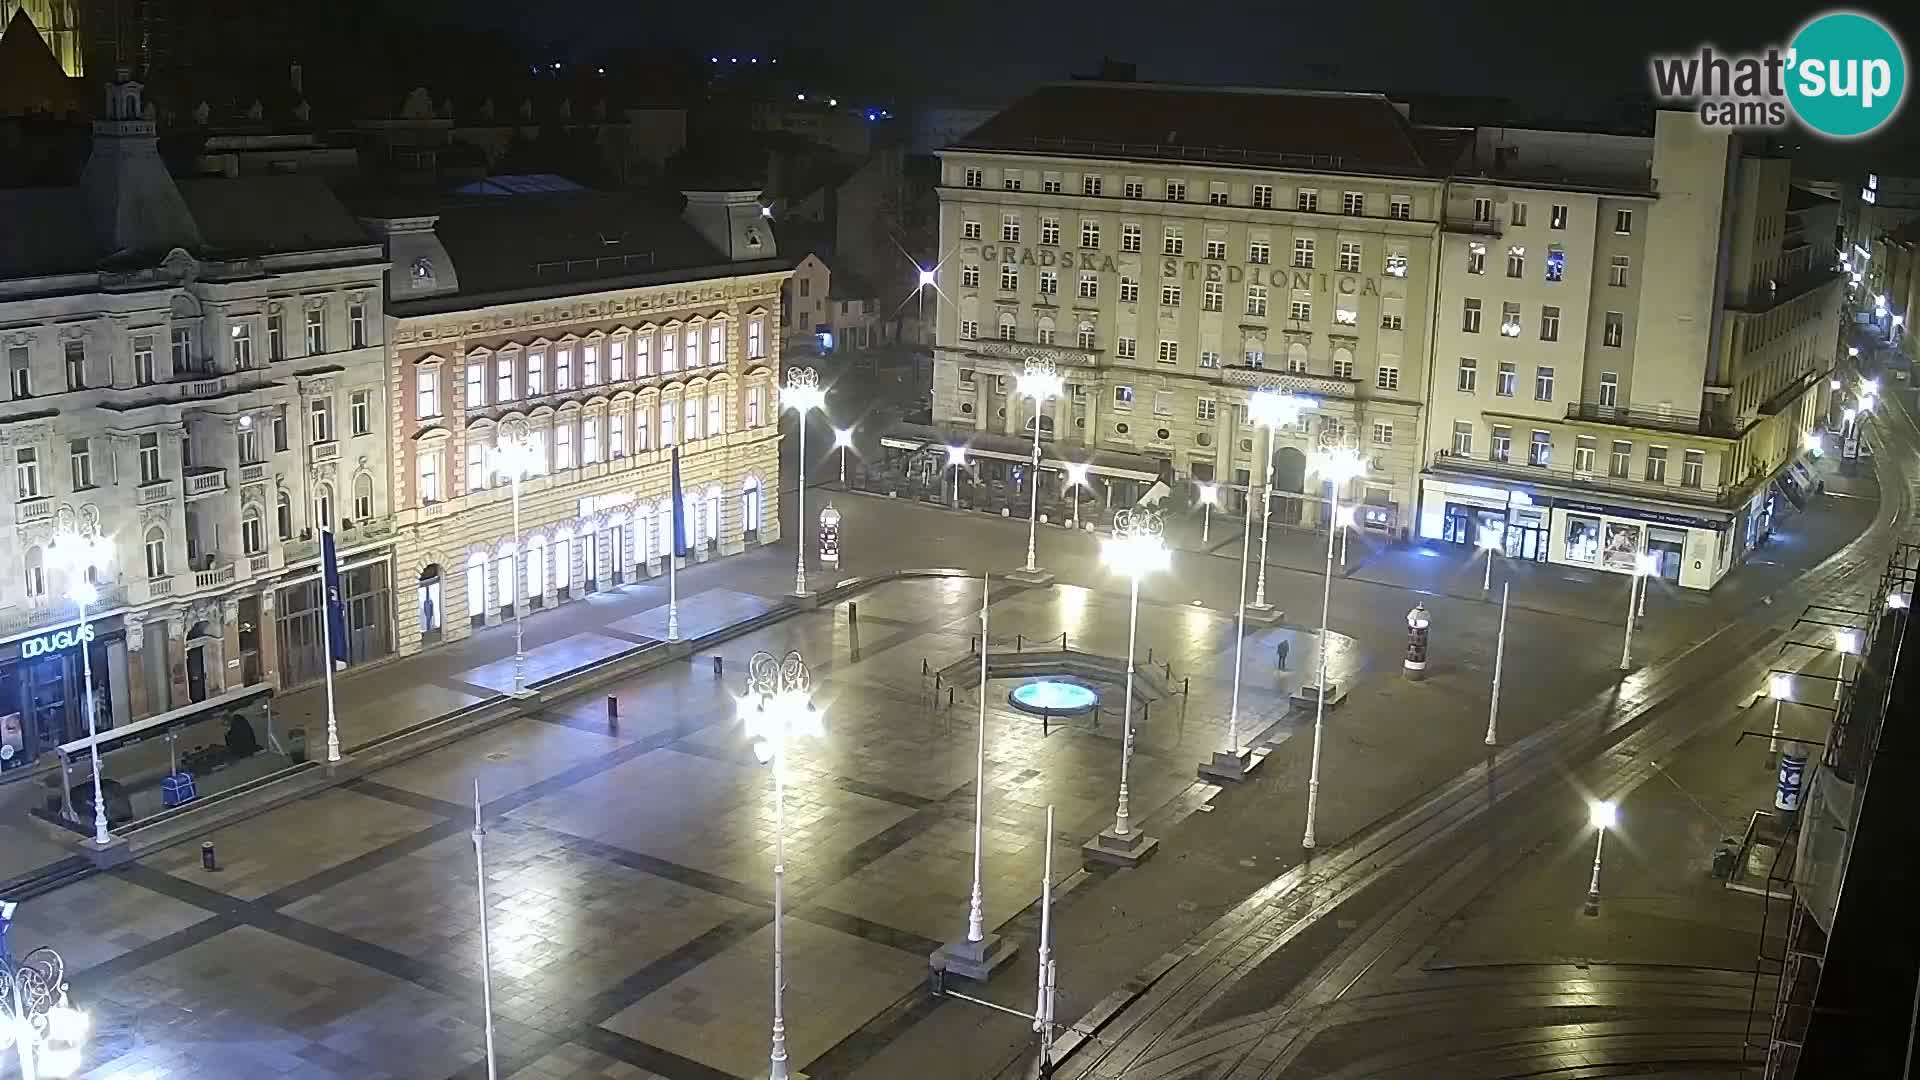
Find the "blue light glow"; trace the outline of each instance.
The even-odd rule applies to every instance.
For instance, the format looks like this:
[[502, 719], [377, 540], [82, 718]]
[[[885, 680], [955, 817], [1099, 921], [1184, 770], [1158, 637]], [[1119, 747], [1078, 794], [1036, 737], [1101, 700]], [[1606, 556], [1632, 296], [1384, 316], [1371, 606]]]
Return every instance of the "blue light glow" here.
[[1037, 680], [1020, 685], [1011, 692], [1010, 701], [1015, 707], [1029, 712], [1055, 714], [1076, 714], [1092, 710], [1099, 703], [1099, 694], [1091, 688], [1079, 683], [1054, 680]]

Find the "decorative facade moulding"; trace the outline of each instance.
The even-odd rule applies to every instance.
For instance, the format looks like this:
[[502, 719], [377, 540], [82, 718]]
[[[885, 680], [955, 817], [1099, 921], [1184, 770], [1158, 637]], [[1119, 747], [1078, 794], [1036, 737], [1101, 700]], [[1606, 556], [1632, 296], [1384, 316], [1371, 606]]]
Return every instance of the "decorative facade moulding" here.
[[1345, 347], [1352, 351], [1357, 351], [1359, 346], [1359, 338], [1357, 334], [1336, 332], [1329, 334], [1330, 344], [1335, 347]]
[[1354, 398], [1356, 382], [1329, 377], [1236, 366], [1221, 368], [1226, 385], [1258, 389], [1277, 390], [1310, 396], [1349, 399]]
[[306, 395], [334, 394], [336, 388], [334, 378], [330, 377], [302, 378], [298, 380], [301, 394]]
[[1299, 344], [1310, 349], [1312, 344], [1313, 336], [1311, 331], [1290, 330], [1282, 330], [1283, 341], [1290, 346], [1294, 344]]

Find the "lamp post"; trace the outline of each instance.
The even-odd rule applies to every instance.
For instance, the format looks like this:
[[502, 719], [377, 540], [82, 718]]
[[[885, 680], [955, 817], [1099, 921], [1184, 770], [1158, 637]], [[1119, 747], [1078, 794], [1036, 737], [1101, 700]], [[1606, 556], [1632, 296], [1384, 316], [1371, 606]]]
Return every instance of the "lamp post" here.
[[1615, 827], [1617, 820], [1617, 809], [1615, 803], [1608, 801], [1594, 801], [1589, 806], [1589, 819], [1596, 832], [1596, 846], [1585, 907], [1585, 914], [1598, 915], [1600, 897], [1599, 890], [1604, 837], [1608, 829]]
[[1620, 663], [1620, 671], [1631, 670], [1631, 647], [1635, 620], [1637, 593], [1644, 588], [1644, 580], [1657, 567], [1657, 562], [1651, 554], [1641, 553], [1636, 555], [1633, 569], [1631, 573], [1626, 619], [1626, 626]]
[[784, 1020], [783, 919], [785, 842], [784, 833], [784, 798], [787, 749], [791, 739], [798, 736], [818, 737], [823, 734], [822, 715], [811, 700], [811, 671], [796, 650], [778, 658], [767, 652], [756, 652], [750, 660], [747, 693], [739, 702], [740, 717], [757, 759], [770, 767], [774, 778], [776, 847], [774, 867], [773, 964], [773, 1015], [768, 1080], [785, 1080], [789, 1077], [786, 1030]]
[[989, 935], [985, 929], [983, 883], [985, 772], [987, 716], [987, 695], [989, 672], [988, 621], [990, 597], [990, 579], [983, 574], [980, 614], [979, 689], [973, 840], [972, 876], [965, 935], [961, 940], [944, 943], [929, 959], [935, 969], [982, 981], [990, 977], [992, 971], [1014, 955], [1013, 946], [1002, 944], [1000, 934]]
[[483, 823], [479, 780], [477, 776], [473, 780], [474, 825], [471, 836], [474, 849], [477, 891], [478, 917], [482, 955], [482, 981], [484, 1020], [484, 1048], [488, 1080], [497, 1080], [497, 1065], [495, 1052], [494, 1023], [491, 994], [491, 968], [490, 923], [486, 890], [484, 850], [485, 831]]
[[947, 467], [954, 470], [953, 481], [953, 507], [958, 510], [959, 486], [959, 470], [964, 468], [967, 458], [966, 448], [958, 445], [948, 445], [946, 451]]
[[1768, 681], [1768, 695], [1774, 700], [1774, 707], [1767, 751], [1767, 768], [1772, 769], [1777, 763], [1781, 733], [1782, 711], [1784, 702], [1791, 699], [1792, 687], [1792, 680], [1789, 674], [1782, 672], [1771, 672]]
[[839, 480], [842, 490], [846, 490], [847, 480], [847, 451], [852, 446], [854, 430], [850, 428], [836, 428], [834, 433], [835, 439], [835, 447], [839, 452]]
[[1510, 592], [1510, 582], [1503, 582], [1503, 590], [1500, 619], [1497, 639], [1495, 663], [1493, 671], [1488, 725], [1484, 740], [1485, 745], [1490, 747], [1498, 745], [1497, 724], [1503, 665], [1505, 636]]
[[1861, 645], [1860, 635], [1857, 630], [1849, 629], [1837, 630], [1835, 637], [1839, 660], [1838, 674], [1834, 686], [1834, 701], [1839, 703], [1846, 676], [1847, 656], [1858, 655]]
[[1198, 487], [1198, 495], [1203, 508], [1203, 530], [1201, 541], [1204, 548], [1210, 541], [1210, 516], [1212, 508], [1216, 505], [1218, 496], [1218, 486], [1213, 483], [1200, 483]]
[[1031, 359], [1026, 362], [1023, 374], [1016, 381], [1016, 391], [1033, 401], [1033, 434], [1029, 481], [1030, 499], [1029, 532], [1024, 574], [1030, 578], [1037, 577], [1039, 573], [1036, 561], [1037, 510], [1038, 484], [1041, 460], [1040, 429], [1041, 410], [1046, 400], [1061, 395], [1065, 381], [1057, 374], [1055, 363], [1046, 359]]
[[513, 696], [526, 695], [522, 594], [525, 588], [525, 572], [519, 564], [524, 545], [521, 535], [521, 490], [523, 477], [537, 473], [543, 464], [541, 450], [530, 437], [524, 421], [512, 421], [494, 450], [494, 469], [509, 476], [514, 552], [513, 594], [515, 646]]
[[807, 591], [805, 557], [807, 522], [804, 507], [804, 492], [806, 484], [805, 434], [807, 415], [811, 410], [825, 407], [825, 392], [820, 388], [817, 371], [809, 367], [788, 368], [786, 384], [781, 388], [781, 404], [783, 409], [794, 409], [797, 414], [797, 445], [796, 564], [795, 595], [805, 595]]
[[1331, 583], [1333, 574], [1334, 519], [1337, 518], [1342, 490], [1355, 479], [1366, 474], [1366, 459], [1351, 445], [1324, 445], [1315, 452], [1310, 471], [1328, 483], [1331, 495], [1325, 583], [1323, 589], [1323, 604], [1318, 650], [1315, 717], [1305, 827], [1302, 846], [1310, 850], [1316, 843], [1315, 831], [1327, 688], [1327, 661]]
[[1251, 506], [1243, 518], [1242, 562], [1239, 575], [1239, 594], [1237, 607], [1234, 661], [1226, 753], [1216, 752], [1211, 761], [1200, 766], [1201, 774], [1210, 779], [1240, 780], [1244, 777], [1248, 757], [1242, 754], [1238, 723], [1238, 709], [1246, 624], [1248, 566], [1251, 547]]
[[1111, 829], [1098, 835], [1087, 847], [1090, 853], [1126, 863], [1136, 863], [1147, 856], [1158, 841], [1149, 841], [1134, 829], [1130, 810], [1128, 776], [1133, 743], [1132, 705], [1135, 672], [1134, 667], [1140, 579], [1148, 573], [1168, 568], [1170, 557], [1162, 536], [1163, 528], [1159, 513], [1151, 510], [1132, 509], [1116, 512], [1112, 535], [1102, 543], [1102, 561], [1113, 571], [1128, 578], [1130, 600], [1127, 657], [1123, 713], [1122, 753], [1115, 823]]
[[1265, 610], [1268, 606], [1265, 597], [1267, 558], [1269, 539], [1270, 510], [1275, 428], [1296, 422], [1302, 411], [1317, 404], [1314, 400], [1286, 393], [1260, 389], [1248, 396], [1248, 418], [1266, 431], [1266, 448], [1262, 487], [1262, 556], [1256, 582], [1254, 607]]
[[1078, 514], [1078, 490], [1087, 484], [1089, 473], [1089, 466], [1084, 463], [1073, 462], [1066, 465], [1067, 484], [1072, 496], [1072, 528], [1078, 532], [1080, 525]]
[[1495, 556], [1503, 545], [1500, 530], [1490, 527], [1481, 527], [1477, 545], [1485, 553], [1487, 561], [1483, 578], [1483, 593], [1490, 591], [1492, 566]]
[[112, 553], [111, 545], [95, 531], [84, 533], [77, 527], [65, 531], [49, 548], [51, 558], [68, 584], [68, 595], [77, 607], [76, 634], [82, 659], [83, 705], [86, 715], [93, 789], [95, 844], [103, 848], [112, 842], [103, 796], [100, 758], [97, 740], [98, 715], [94, 684], [91, 675], [91, 650], [87, 611], [100, 598], [92, 576], [109, 561]]
[[1335, 516], [1335, 522], [1340, 532], [1340, 565], [1344, 568], [1348, 562], [1348, 545], [1351, 530], [1357, 526], [1357, 509], [1351, 505], [1338, 507]]
[[[52, 948], [40, 947], [27, 952], [17, 963], [9, 956], [0, 957], [0, 1051], [10, 1043], [17, 1052], [21, 1080], [56, 1080], [74, 1075], [82, 1064], [81, 1051], [89, 1026], [88, 1015], [70, 1004], [62, 957]], [[15, 902], [0, 902], [0, 921], [11, 922]]]

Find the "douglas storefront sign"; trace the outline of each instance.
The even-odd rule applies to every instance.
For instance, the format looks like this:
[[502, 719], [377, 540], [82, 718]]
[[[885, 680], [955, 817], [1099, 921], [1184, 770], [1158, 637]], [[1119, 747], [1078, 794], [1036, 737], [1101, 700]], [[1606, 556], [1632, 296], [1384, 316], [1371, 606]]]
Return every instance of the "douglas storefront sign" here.
[[61, 630], [28, 638], [22, 641], [20, 651], [23, 659], [29, 659], [65, 650], [80, 644], [92, 642], [96, 636], [92, 624], [79, 627]]

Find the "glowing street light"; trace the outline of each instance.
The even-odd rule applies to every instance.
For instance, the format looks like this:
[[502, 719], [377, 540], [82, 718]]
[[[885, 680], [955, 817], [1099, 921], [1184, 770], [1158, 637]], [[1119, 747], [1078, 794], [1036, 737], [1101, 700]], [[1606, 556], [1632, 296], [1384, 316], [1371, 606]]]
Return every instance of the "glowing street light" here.
[[769, 1080], [789, 1080], [787, 1040], [784, 1018], [783, 923], [785, 843], [784, 828], [784, 801], [788, 744], [798, 736], [819, 738], [824, 734], [823, 715], [811, 700], [811, 670], [796, 650], [778, 658], [767, 652], [756, 652], [750, 660], [747, 692], [738, 702], [743, 727], [758, 761], [772, 768], [775, 798], [775, 837], [773, 937], [773, 1012]]
[[1335, 531], [1333, 523], [1338, 516], [1342, 491], [1354, 480], [1365, 475], [1367, 468], [1366, 459], [1351, 445], [1328, 445], [1316, 450], [1309, 464], [1311, 473], [1329, 483], [1331, 497], [1323, 604], [1318, 651], [1318, 669], [1315, 698], [1316, 706], [1303, 847], [1310, 849], [1315, 846], [1315, 830], [1327, 687], [1328, 631]]
[[1250, 422], [1266, 430], [1266, 448], [1262, 492], [1262, 557], [1256, 582], [1254, 608], [1267, 609], [1265, 594], [1275, 429], [1296, 423], [1302, 411], [1318, 404], [1312, 399], [1270, 390], [1259, 390], [1249, 395], [1247, 405]]
[[1132, 704], [1135, 673], [1134, 655], [1136, 641], [1140, 578], [1151, 572], [1166, 570], [1171, 558], [1164, 541], [1160, 515], [1150, 509], [1121, 510], [1115, 515], [1113, 533], [1102, 543], [1102, 561], [1112, 570], [1129, 580], [1129, 625], [1123, 712], [1122, 756], [1115, 821], [1112, 829], [1099, 835], [1093, 843], [1106, 850], [1115, 851], [1135, 861], [1147, 855], [1145, 838], [1134, 830], [1130, 814], [1128, 773], [1133, 744]]
[[[1215, 752], [1211, 761], [1201, 766], [1201, 773], [1208, 778], [1238, 780], [1243, 778], [1249, 757], [1242, 753], [1238, 722], [1241, 676], [1246, 626], [1248, 560], [1251, 548], [1251, 508], [1249, 504], [1243, 518], [1242, 563], [1240, 567], [1233, 674], [1228, 729], [1228, 746], [1225, 752]], [[1202, 486], [1202, 498], [1210, 510], [1215, 494], [1215, 484]], [[1203, 518], [1203, 539], [1205, 534], [1205, 524]]]
[[1603, 846], [1605, 833], [1617, 825], [1617, 805], [1610, 801], [1593, 801], [1589, 807], [1589, 822], [1596, 832], [1596, 845], [1585, 909], [1587, 915], [1598, 915], [1600, 897], [1599, 890]]
[[1834, 702], [1839, 702], [1846, 677], [1847, 657], [1859, 655], [1862, 643], [1859, 631], [1854, 629], [1839, 629], [1835, 635], [1835, 643], [1839, 656], [1838, 674], [1834, 686]]
[[69, 587], [69, 597], [77, 607], [76, 635], [80, 638], [84, 692], [83, 703], [87, 717], [94, 806], [95, 844], [103, 848], [111, 842], [102, 790], [101, 766], [97, 738], [98, 719], [94, 685], [91, 675], [91, 647], [88, 641], [88, 608], [98, 602], [99, 596], [95, 582], [97, 574], [111, 559], [113, 547], [90, 526], [84, 535], [77, 527], [63, 530], [48, 550], [50, 559], [60, 570]]
[[[86, 1013], [70, 1005], [63, 960], [55, 950], [43, 946], [29, 951], [17, 962], [9, 956], [0, 956], [0, 1052], [12, 1045], [19, 1055], [19, 1075], [27, 1080], [61, 1080], [77, 1073], [82, 1063], [82, 1048], [91, 1022]], [[0, 901], [0, 924], [10, 923], [17, 904], [12, 901]]]
[[806, 473], [805, 438], [807, 414], [814, 409], [824, 409], [825, 393], [820, 386], [817, 372], [811, 367], [796, 367], [788, 369], [786, 382], [780, 392], [781, 409], [793, 409], [797, 414], [797, 465], [796, 564], [795, 595], [806, 595], [806, 565], [805, 556], [807, 527], [804, 506], [804, 495], [807, 477]]
[[1889, 594], [1886, 599], [1885, 605], [1888, 610], [1907, 610], [1910, 606], [1910, 599], [1907, 594], [1895, 591]]
[[1831, 391], [1840, 391], [1842, 388], [1842, 381], [1838, 378], [1832, 378], [1829, 385]]
[[957, 509], [959, 505], [959, 471], [965, 468], [967, 457], [967, 452], [965, 446], [949, 445], [945, 448], [947, 467], [955, 470], [953, 481], [953, 505]]
[[1037, 575], [1036, 553], [1038, 481], [1041, 467], [1040, 424], [1042, 409], [1046, 400], [1061, 395], [1065, 383], [1052, 360], [1040, 358], [1027, 360], [1023, 374], [1016, 380], [1016, 392], [1033, 401], [1033, 431], [1032, 452], [1028, 482], [1030, 493], [1029, 533], [1026, 556], [1025, 575]]
[[1773, 767], [1778, 757], [1783, 703], [1792, 697], [1792, 680], [1789, 674], [1782, 672], [1772, 672], [1769, 677], [1768, 694], [1775, 702], [1769, 739], [1767, 763], [1769, 768]]
[[1866, 395], [1870, 396], [1877, 395], [1880, 390], [1880, 384], [1878, 378], [1862, 378], [1861, 385]]
[[854, 429], [850, 428], [836, 428], [834, 432], [835, 442], [835, 448], [839, 450], [840, 482], [842, 489], [846, 488], [847, 481], [846, 474], [846, 463], [847, 451], [853, 444]]
[[[523, 551], [525, 541], [521, 534], [521, 487], [524, 476], [538, 473], [544, 465], [542, 448], [531, 438], [524, 421], [514, 421], [509, 424], [493, 453], [493, 471], [509, 476], [514, 552], [513, 592], [515, 643], [513, 695], [526, 695], [523, 619], [525, 575], [519, 566], [519, 557]], [[674, 606], [670, 604], [670, 638], [678, 638]]]
[[1495, 556], [1504, 546], [1501, 530], [1490, 526], [1480, 528], [1477, 545], [1485, 553], [1487, 558], [1483, 582], [1483, 593], [1490, 591], [1492, 566]]
[[923, 289], [936, 286], [936, 270], [931, 267], [919, 267], [917, 275], [918, 287]]
[[1344, 568], [1348, 561], [1348, 548], [1350, 532], [1357, 524], [1357, 509], [1349, 505], [1339, 507], [1335, 512], [1335, 526], [1340, 530], [1340, 564]]
[[1848, 346], [1848, 356], [1851, 358], [1857, 358], [1859, 355], [1859, 348], [1854, 346]]
[[1631, 647], [1635, 618], [1637, 596], [1645, 587], [1645, 579], [1658, 571], [1658, 561], [1652, 554], [1640, 553], [1635, 556], [1634, 566], [1631, 572], [1627, 612], [1627, 622], [1620, 665], [1622, 671], [1631, 670]]
[[1072, 503], [1071, 528], [1077, 531], [1080, 527], [1078, 515], [1078, 501], [1080, 488], [1088, 485], [1090, 469], [1086, 463], [1070, 462], [1065, 465], [1066, 475], [1066, 485], [1071, 495]]
[[1213, 483], [1200, 483], [1198, 487], [1198, 496], [1203, 508], [1203, 531], [1201, 542], [1204, 547], [1210, 542], [1210, 514], [1218, 499], [1218, 485]]

